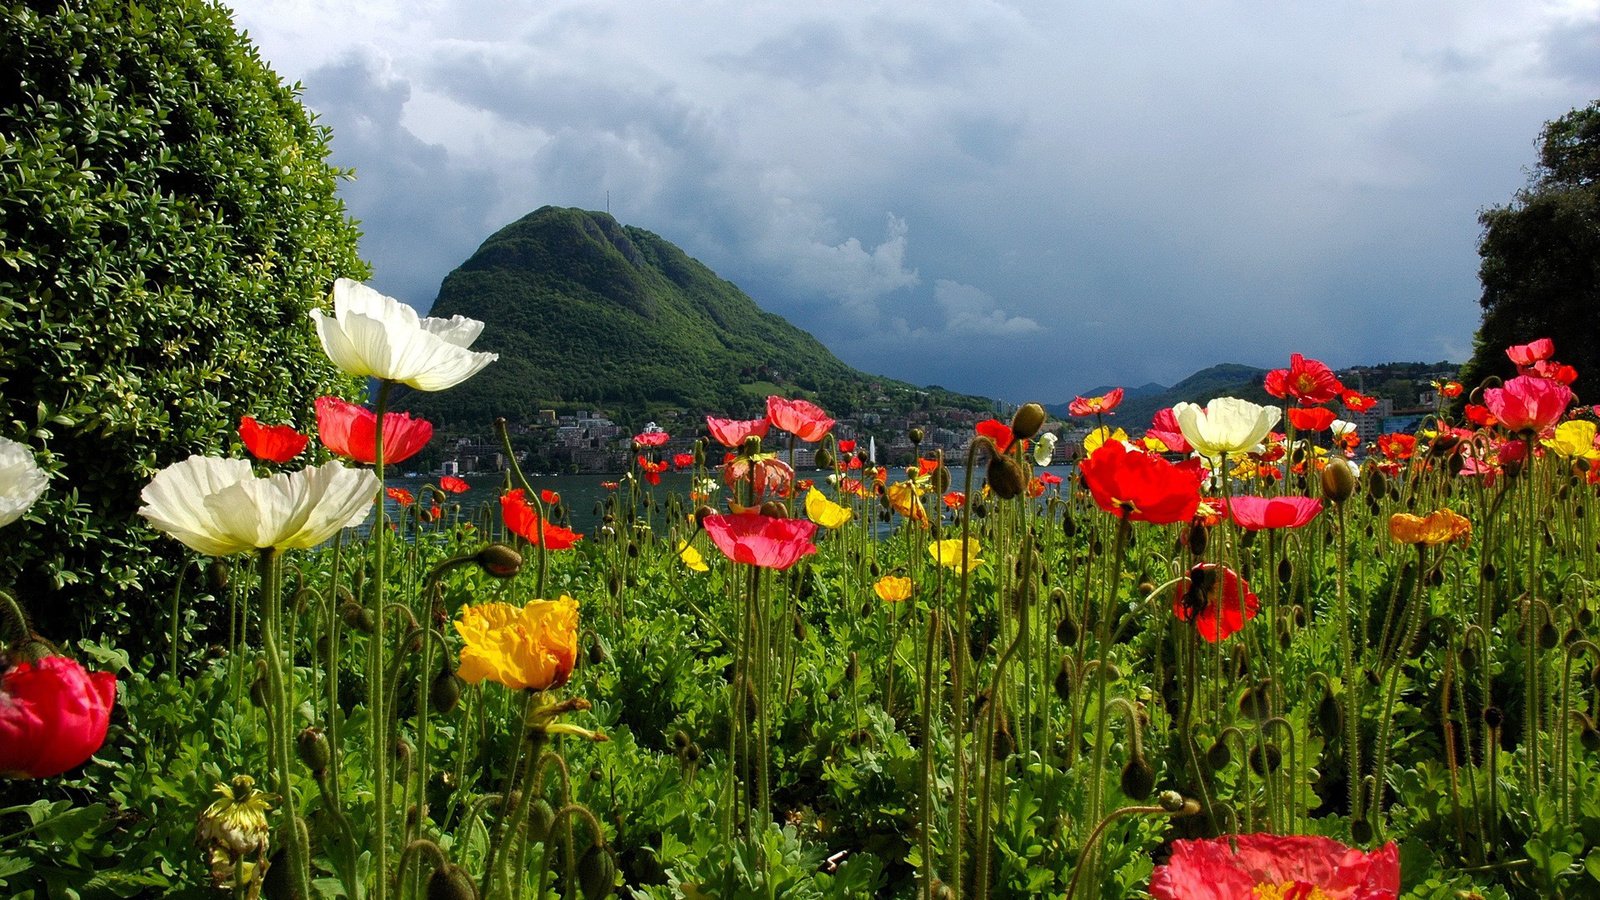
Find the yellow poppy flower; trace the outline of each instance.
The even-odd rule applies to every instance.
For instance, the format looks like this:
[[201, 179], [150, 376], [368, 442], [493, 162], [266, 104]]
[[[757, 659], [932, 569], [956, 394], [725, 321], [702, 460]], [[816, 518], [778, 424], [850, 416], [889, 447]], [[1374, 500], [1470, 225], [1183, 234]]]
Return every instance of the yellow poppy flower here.
[[875, 583], [874, 589], [878, 596], [886, 602], [893, 603], [902, 602], [909, 598], [912, 592], [912, 582], [910, 578], [898, 576], [884, 576]]
[[544, 690], [566, 684], [575, 663], [577, 646], [578, 602], [564, 594], [560, 599], [551, 601], [534, 600], [521, 607], [506, 603], [494, 602], [463, 607], [454, 628], [464, 641], [457, 675], [467, 682], [476, 684], [488, 679], [514, 689]]
[[1469, 520], [1449, 509], [1441, 509], [1422, 517], [1403, 513], [1392, 514], [1389, 521], [1390, 538], [1400, 543], [1437, 545], [1470, 536], [1472, 528]]
[[677, 549], [678, 556], [685, 566], [691, 570], [698, 572], [705, 572], [710, 570], [702, 555], [689, 541], [680, 540]]
[[1556, 427], [1552, 438], [1542, 440], [1542, 444], [1564, 458], [1571, 459], [1600, 460], [1600, 450], [1595, 447], [1597, 427], [1594, 422], [1575, 419], [1562, 423]]
[[980, 560], [981, 547], [977, 539], [969, 538], [964, 548], [961, 539], [950, 539], [937, 541], [930, 544], [928, 550], [931, 556], [941, 565], [959, 572], [965, 572], [982, 564], [984, 560]]
[[928, 519], [926, 511], [919, 500], [922, 490], [912, 481], [904, 481], [889, 485], [886, 489], [886, 496], [892, 508], [898, 513], [916, 522], [926, 524]]
[[832, 501], [820, 490], [813, 488], [807, 492], [805, 500], [806, 515], [817, 525], [831, 529], [838, 528], [850, 520], [854, 514], [852, 510]]
[[1083, 444], [1085, 455], [1089, 455], [1109, 441], [1115, 441], [1124, 442], [1128, 440], [1128, 435], [1122, 428], [1112, 429], [1106, 426], [1102, 426], [1090, 432], [1084, 440]]

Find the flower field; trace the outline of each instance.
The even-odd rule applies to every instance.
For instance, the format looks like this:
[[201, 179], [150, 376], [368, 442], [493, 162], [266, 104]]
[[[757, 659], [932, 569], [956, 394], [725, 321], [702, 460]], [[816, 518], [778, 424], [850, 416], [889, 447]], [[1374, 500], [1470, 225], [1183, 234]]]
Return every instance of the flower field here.
[[[55, 646], [28, 627], [27, 609], [50, 598], [0, 594], [0, 769], [33, 799], [0, 808], [0, 892], [18, 896], [430, 897], [1417, 898], [1600, 897], [1600, 646], [1595, 640], [1597, 409], [1579, 405], [1550, 340], [1508, 348], [1519, 376], [1479, 386], [1439, 383], [1440, 405], [1419, 431], [1361, 443], [1340, 413], [1372, 406], [1318, 361], [1297, 355], [1265, 381], [1281, 407], [1218, 396], [1164, 410], [1148, 425], [1116, 421], [1120, 390], [1071, 404], [1089, 433], [1070, 479], [1043, 471], [1060, 439], [1036, 403], [977, 426], [964, 459], [925, 454], [891, 471], [836, 435], [827, 412], [804, 400], [772, 396], [762, 419], [725, 419], [712, 409], [693, 453], [667, 453], [665, 433], [643, 432], [594, 532], [572, 531], [560, 497], [513, 469], [497, 505], [462, 509], [459, 479], [441, 478], [415, 492], [387, 486], [386, 469], [427, 445], [433, 426], [387, 408], [391, 385], [444, 391], [496, 361], [470, 349], [480, 322], [426, 319], [359, 284], [338, 282], [332, 308], [307, 324], [342, 371], [378, 380], [372, 408], [328, 396], [316, 404], [317, 438], [244, 417], [238, 435], [254, 458], [173, 460], [145, 486], [140, 514], [171, 552], [189, 552], [227, 616], [198, 641], [179, 625], [186, 596], [174, 595], [168, 655], [138, 661], [107, 645]], [[0, 441], [0, 526], [24, 515], [49, 484], [22, 444]], [[795, 472], [788, 450], [814, 444], [820, 469]], [[660, 486], [667, 468], [693, 472], [687, 494]]]

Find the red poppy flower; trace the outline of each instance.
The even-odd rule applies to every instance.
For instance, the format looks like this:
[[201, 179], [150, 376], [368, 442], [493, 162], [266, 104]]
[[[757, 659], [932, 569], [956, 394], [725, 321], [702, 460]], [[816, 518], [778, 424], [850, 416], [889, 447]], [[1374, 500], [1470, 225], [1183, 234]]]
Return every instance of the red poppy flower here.
[[455, 494], [467, 492], [470, 488], [470, 484], [460, 478], [452, 476], [442, 476], [439, 480], [438, 485], [440, 489], [446, 492]]
[[1007, 451], [1014, 440], [1015, 436], [1009, 424], [996, 419], [989, 419], [978, 423], [975, 427], [976, 432], [991, 439], [999, 452], [1003, 453]]
[[1260, 602], [1246, 581], [1231, 569], [1211, 563], [1203, 563], [1193, 567], [1187, 576], [1179, 580], [1173, 612], [1180, 621], [1192, 621], [1201, 637], [1209, 642], [1216, 643], [1234, 633], [1257, 614]]
[[620, 483], [615, 481], [602, 481], [599, 486], [608, 491], [615, 491], [620, 485]]
[[1047, 486], [1055, 486], [1063, 483], [1063, 479], [1061, 476], [1051, 472], [1042, 472], [1037, 477], [1040, 482]]
[[1300, 432], [1318, 432], [1328, 429], [1336, 418], [1334, 412], [1324, 407], [1317, 406], [1313, 407], [1290, 407], [1286, 413], [1289, 423]]
[[1378, 401], [1376, 397], [1365, 395], [1353, 390], [1346, 390], [1340, 396], [1341, 403], [1348, 409], [1354, 412], [1364, 412], [1374, 407]]
[[1514, 345], [1507, 348], [1505, 352], [1509, 359], [1520, 368], [1525, 368], [1533, 365], [1537, 362], [1550, 359], [1554, 352], [1553, 341], [1549, 338], [1541, 338], [1524, 345]]
[[1453, 380], [1448, 380], [1443, 382], [1433, 382], [1434, 386], [1441, 396], [1448, 399], [1452, 399], [1460, 396], [1464, 392], [1464, 387], [1461, 382]]
[[668, 468], [668, 464], [664, 462], [653, 462], [641, 455], [637, 457], [637, 463], [645, 479], [652, 485], [658, 485], [661, 481], [661, 473]]
[[1468, 403], [1464, 408], [1464, 414], [1468, 421], [1478, 426], [1488, 428], [1498, 424], [1498, 420], [1490, 412], [1486, 406]]
[[581, 540], [582, 536], [564, 527], [553, 525], [541, 519], [536, 509], [528, 502], [523, 489], [515, 489], [502, 495], [501, 502], [503, 520], [510, 531], [537, 546], [543, 544], [548, 550], [555, 551], [569, 549]]
[[1323, 898], [1330, 900], [1393, 900], [1400, 891], [1400, 864], [1396, 845], [1391, 842], [1370, 853], [1347, 847], [1329, 838], [1309, 835], [1242, 834], [1230, 837], [1174, 841], [1169, 862], [1153, 870], [1149, 890], [1156, 900], [1219, 900], [1248, 897]]
[[558, 492], [548, 489], [541, 489], [540, 494], [541, 501], [546, 505], [555, 505], [561, 503], [561, 496]]
[[659, 430], [643, 432], [632, 437], [634, 444], [639, 447], [659, 447], [668, 442], [669, 436], [667, 432]]
[[694, 453], [677, 453], [672, 457], [672, 462], [675, 467], [681, 469], [685, 469], [692, 468], [694, 464]]
[[421, 513], [423, 521], [430, 522], [438, 521], [442, 515], [442, 507], [436, 503]]
[[1379, 452], [1388, 459], [1395, 460], [1403, 460], [1410, 459], [1414, 455], [1416, 444], [1416, 436], [1402, 433], [1391, 433], [1378, 436], [1377, 444]]
[[920, 458], [916, 461], [917, 469], [917, 473], [919, 477], [925, 477], [930, 475], [937, 471], [940, 465], [939, 460], [931, 458]]
[[1578, 374], [1574, 367], [1549, 360], [1540, 360], [1523, 370], [1524, 374], [1536, 377], [1550, 379], [1565, 385], [1569, 385], [1576, 381]]
[[808, 520], [770, 517], [758, 514], [707, 515], [703, 521], [704, 529], [718, 548], [732, 561], [778, 570], [786, 570], [801, 558], [817, 552], [811, 540], [817, 526]]
[[951, 491], [946, 493], [942, 497], [942, 501], [945, 506], [953, 510], [960, 510], [965, 504], [965, 494], [958, 491]]
[[385, 491], [388, 497], [398, 505], [404, 508], [409, 507], [416, 501], [411, 491], [400, 487], [388, 487]]
[[838, 441], [837, 446], [839, 454], [846, 455], [854, 453], [856, 448], [857, 442], [852, 439], [850, 440], [842, 440]]
[[[323, 444], [336, 454], [362, 463], [373, 464], [376, 458], [376, 414], [370, 410], [335, 397], [323, 396], [315, 400], [319, 436]], [[384, 459], [386, 464], [396, 464], [418, 453], [432, 437], [433, 425], [425, 420], [412, 418], [408, 413], [387, 413], [384, 418], [383, 431]]]
[[738, 456], [725, 463], [723, 470], [725, 484], [732, 488], [745, 479], [749, 480], [756, 495], [786, 495], [793, 480], [794, 470], [786, 463], [768, 453], [753, 458]]
[[853, 478], [843, 478], [839, 484], [839, 489], [842, 494], [846, 494], [863, 497], [867, 495], [865, 487], [860, 480]]
[[284, 463], [299, 455], [309, 443], [309, 436], [300, 434], [290, 425], [263, 425], [250, 416], [244, 416], [240, 421], [238, 432], [248, 452], [258, 459], [269, 462]]
[[1298, 496], [1263, 497], [1242, 495], [1231, 498], [1228, 502], [1228, 510], [1235, 523], [1248, 530], [1256, 530], [1276, 528], [1299, 528], [1309, 523], [1323, 508], [1320, 500]]
[[772, 394], [766, 401], [767, 418], [773, 425], [803, 441], [810, 442], [820, 441], [835, 424], [835, 420], [827, 415], [819, 406], [803, 399], [786, 399]]
[[1344, 388], [1329, 367], [1317, 360], [1304, 358], [1300, 353], [1292, 353], [1290, 368], [1272, 370], [1266, 375], [1265, 388], [1269, 394], [1279, 398], [1293, 397], [1302, 405], [1310, 406], [1328, 402], [1341, 394]]
[[1190, 520], [1199, 504], [1202, 475], [1197, 459], [1175, 465], [1153, 455], [1129, 450], [1121, 441], [1108, 441], [1081, 464], [1082, 477], [1096, 503], [1104, 510], [1129, 520], [1168, 524]]
[[1158, 440], [1170, 453], [1188, 453], [1191, 447], [1183, 435], [1172, 408], [1168, 407], [1158, 411], [1154, 414], [1150, 428], [1146, 431], [1145, 438]]
[[1573, 396], [1570, 388], [1555, 380], [1526, 376], [1519, 376], [1505, 382], [1502, 387], [1485, 389], [1483, 393], [1484, 404], [1506, 429], [1513, 432], [1531, 431], [1537, 433], [1553, 427], [1560, 419]]
[[103, 745], [116, 692], [116, 677], [108, 672], [87, 673], [78, 662], [64, 657], [47, 657], [36, 662], [23, 662], [0, 673], [0, 775], [33, 778], [56, 776], [81, 764]]
[[1117, 387], [1100, 396], [1090, 397], [1075, 396], [1068, 406], [1068, 413], [1074, 416], [1085, 416], [1110, 413], [1122, 402], [1124, 395], [1124, 388]]

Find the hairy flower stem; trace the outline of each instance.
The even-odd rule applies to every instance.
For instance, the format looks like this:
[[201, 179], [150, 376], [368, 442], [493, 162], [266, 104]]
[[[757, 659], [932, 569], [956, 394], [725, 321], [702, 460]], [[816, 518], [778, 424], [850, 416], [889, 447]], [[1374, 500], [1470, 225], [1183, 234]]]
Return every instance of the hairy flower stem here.
[[1348, 534], [1345, 506], [1342, 502], [1336, 503], [1338, 532], [1337, 595], [1337, 608], [1339, 612], [1341, 671], [1344, 692], [1345, 760], [1348, 786], [1349, 820], [1351, 827], [1362, 818], [1360, 780], [1360, 719], [1362, 712], [1360, 697], [1361, 674], [1358, 670], [1353, 642], [1351, 605], [1347, 586]]
[[373, 871], [375, 875], [373, 900], [386, 900], [389, 883], [389, 823], [390, 785], [389, 764], [391, 749], [388, 735], [389, 717], [382, 681], [386, 667], [385, 608], [386, 552], [387, 536], [384, 485], [385, 477], [383, 440], [384, 424], [392, 383], [383, 379], [379, 384], [375, 405], [374, 471], [379, 487], [376, 506], [376, 521], [371, 531], [374, 555], [372, 593], [373, 628], [369, 640], [367, 667], [369, 730], [368, 752], [373, 782]]
[[922, 900], [932, 900], [934, 873], [932, 842], [935, 780], [932, 729], [934, 724], [933, 703], [933, 685], [938, 652], [938, 639], [942, 623], [939, 611], [937, 607], [929, 612], [922, 680], [922, 705], [920, 726], [922, 737], [920, 768], [921, 782], [921, 799], [919, 841], [921, 854], [920, 893]]
[[[1402, 629], [1402, 635], [1394, 650], [1387, 674], [1385, 693], [1374, 752], [1373, 773], [1375, 784], [1372, 800], [1374, 811], [1380, 814], [1385, 784], [1390, 732], [1393, 721], [1393, 709], [1401, 671], [1410, 648], [1415, 642], [1427, 613], [1428, 602], [1426, 566], [1426, 544], [1418, 543], [1417, 573], [1413, 581], [1413, 588]], [[1380, 824], [1377, 836], [1382, 837]]]
[[[508, 853], [508, 846], [520, 832], [533, 798], [536, 773], [543, 749], [549, 738], [543, 728], [534, 724], [538, 701], [538, 691], [524, 691], [524, 706], [521, 718], [523, 732], [494, 825], [489, 830], [489, 845], [480, 894], [485, 898], [509, 895], [511, 875], [506, 871], [512, 854]], [[502, 890], [497, 894], [493, 892], [497, 881]]]
[[286, 673], [284, 663], [285, 647], [281, 645], [284, 629], [282, 602], [282, 563], [280, 550], [265, 547], [258, 555], [262, 598], [262, 638], [266, 675], [269, 741], [274, 769], [274, 786], [281, 799], [282, 821], [279, 828], [279, 841], [283, 844], [290, 888], [297, 897], [310, 897], [309, 876], [310, 853], [306, 834], [299, 826], [292, 786], [291, 767], [296, 758], [293, 748], [292, 726], [293, 704], [292, 670]]
[[1113, 559], [1105, 601], [1096, 620], [1098, 665], [1095, 670], [1097, 697], [1094, 755], [1094, 760], [1090, 775], [1094, 782], [1090, 792], [1089, 820], [1097, 821], [1103, 816], [1105, 800], [1105, 767], [1109, 743], [1107, 731], [1108, 708], [1107, 699], [1109, 658], [1111, 642], [1111, 624], [1117, 608], [1117, 600], [1127, 541], [1132, 524], [1123, 516], [1118, 518], [1112, 554]]
[[954, 641], [955, 651], [951, 658], [952, 676], [952, 694], [951, 736], [954, 769], [951, 837], [948, 870], [954, 900], [959, 900], [964, 886], [962, 877], [965, 816], [968, 788], [964, 743], [967, 699], [965, 695], [966, 674], [968, 667], [968, 642], [970, 603], [970, 568], [964, 556], [971, 534], [971, 506], [973, 474], [981, 441], [974, 440], [969, 445], [964, 472], [963, 493], [967, 500], [961, 507], [961, 546], [964, 552], [958, 595]]

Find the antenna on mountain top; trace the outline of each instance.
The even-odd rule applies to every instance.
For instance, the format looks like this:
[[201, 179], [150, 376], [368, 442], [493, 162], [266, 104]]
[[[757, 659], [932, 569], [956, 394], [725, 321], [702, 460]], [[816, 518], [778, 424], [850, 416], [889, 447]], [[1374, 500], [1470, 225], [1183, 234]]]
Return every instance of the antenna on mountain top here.
[[605, 202], [606, 206], [605, 210], [608, 216], [611, 214], [610, 205], [609, 189], [605, 193], [606, 198]]

